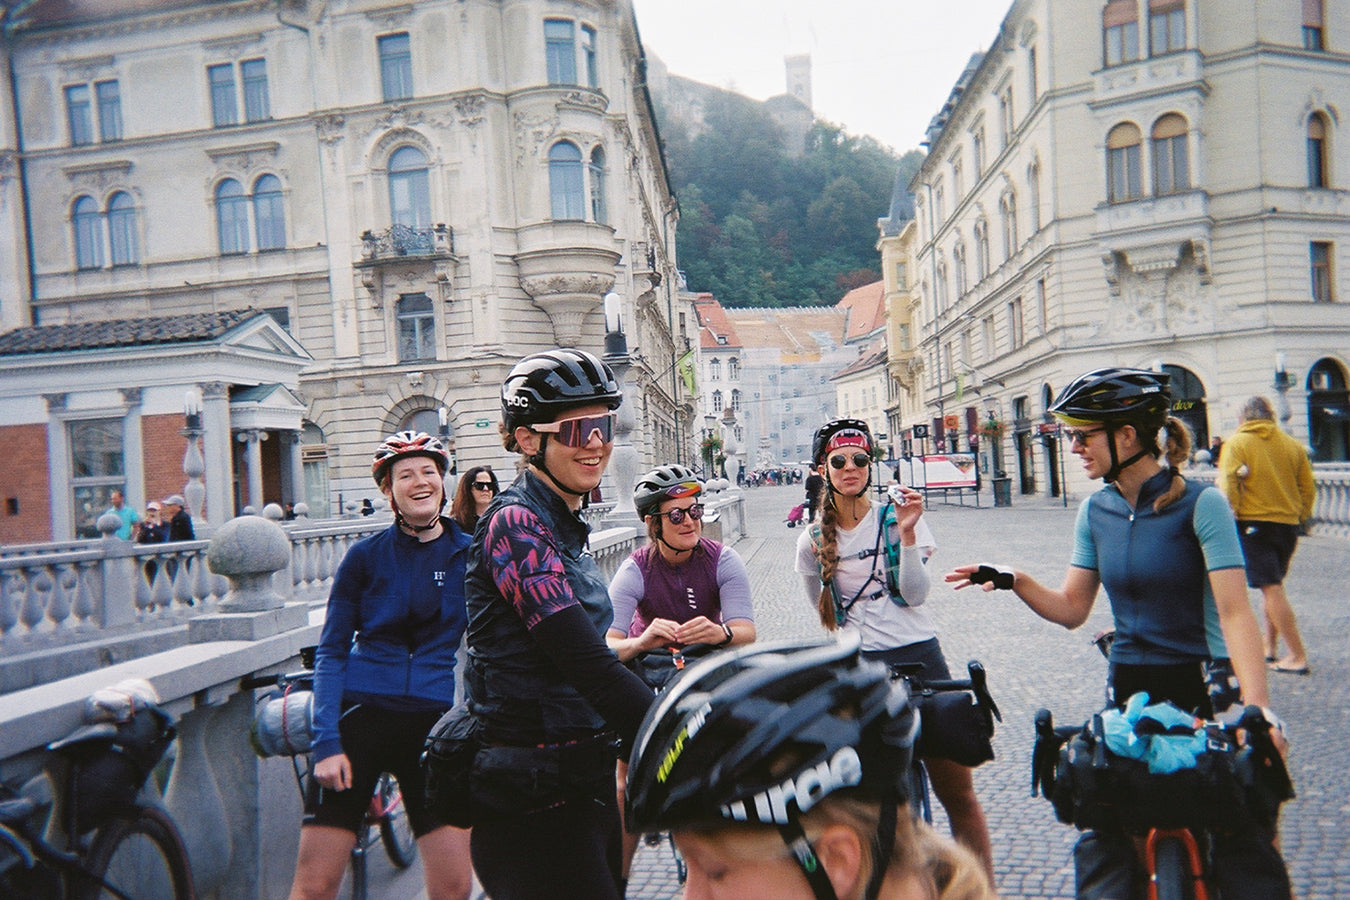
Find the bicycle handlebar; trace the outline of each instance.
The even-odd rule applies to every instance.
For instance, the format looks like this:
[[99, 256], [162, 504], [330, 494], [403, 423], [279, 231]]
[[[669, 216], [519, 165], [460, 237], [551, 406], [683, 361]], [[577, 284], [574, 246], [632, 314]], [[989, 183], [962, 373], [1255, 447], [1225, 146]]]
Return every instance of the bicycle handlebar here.
[[299, 685], [312, 684], [315, 672], [311, 669], [305, 669], [287, 673], [278, 673], [260, 676], [254, 675], [241, 677], [239, 684], [241, 690], [250, 690], [268, 687], [285, 687], [289, 685]]
[[967, 665], [968, 678], [964, 679], [923, 679], [920, 674], [923, 664], [895, 664], [891, 666], [892, 678], [903, 678], [910, 686], [914, 694], [919, 695], [941, 692], [969, 690], [974, 694], [979, 705], [987, 706], [997, 721], [1002, 722], [1001, 714], [987, 687], [987, 672], [979, 660], [970, 660]]

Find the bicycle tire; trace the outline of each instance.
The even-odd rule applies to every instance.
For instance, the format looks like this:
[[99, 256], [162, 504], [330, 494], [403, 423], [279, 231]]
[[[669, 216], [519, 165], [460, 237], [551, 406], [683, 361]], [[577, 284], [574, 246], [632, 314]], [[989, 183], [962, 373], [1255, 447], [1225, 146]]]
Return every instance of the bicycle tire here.
[[1161, 839], [1157, 842], [1154, 852], [1154, 870], [1152, 876], [1156, 900], [1193, 900], [1193, 887], [1187, 850], [1179, 839], [1170, 837]]
[[383, 813], [379, 820], [380, 836], [389, 859], [398, 869], [405, 869], [411, 866], [417, 857], [417, 844], [408, 816], [406, 806], [397, 781], [391, 774], [383, 773], [377, 783], [376, 788]]
[[[117, 817], [99, 828], [86, 861], [86, 869], [92, 875], [128, 896], [150, 900], [193, 900], [195, 893], [187, 854], [176, 826], [166, 813], [154, 807], [140, 807], [134, 817]], [[114, 896], [95, 880], [79, 879], [85, 883], [76, 885], [71, 895], [82, 900], [106, 900]]]
[[933, 821], [931, 798], [929, 792], [929, 780], [926, 769], [921, 759], [916, 757], [912, 763], [907, 785], [909, 792], [909, 804], [915, 815], [921, 817], [927, 824], [931, 825]]

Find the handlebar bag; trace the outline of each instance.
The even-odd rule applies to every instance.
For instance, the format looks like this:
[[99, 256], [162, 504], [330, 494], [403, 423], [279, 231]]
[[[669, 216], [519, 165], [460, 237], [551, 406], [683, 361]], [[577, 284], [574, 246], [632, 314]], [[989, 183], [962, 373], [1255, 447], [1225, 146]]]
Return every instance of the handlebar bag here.
[[250, 743], [254, 751], [259, 757], [292, 756], [309, 752], [312, 747], [313, 737], [312, 718], [313, 692], [305, 690], [287, 690], [284, 694], [267, 699], [258, 708], [250, 729]]
[[429, 733], [422, 758], [428, 803], [440, 821], [462, 828], [470, 828], [474, 823], [474, 808], [470, 791], [470, 776], [475, 759], [481, 748], [481, 724], [463, 702], [444, 714]]
[[104, 722], [82, 727], [64, 739], [49, 745], [48, 771], [54, 782], [66, 784], [63, 800], [62, 821], [78, 835], [94, 829], [134, 806], [136, 798], [152, 771], [176, 735], [176, 730], [168, 715], [156, 706], [143, 706], [127, 721], [115, 724]]
[[994, 723], [992, 711], [981, 705], [971, 693], [964, 691], [939, 691], [921, 695], [917, 700], [920, 716], [920, 728], [915, 754], [922, 758], [939, 758], [951, 760], [968, 767], [975, 767], [995, 758], [992, 742]]

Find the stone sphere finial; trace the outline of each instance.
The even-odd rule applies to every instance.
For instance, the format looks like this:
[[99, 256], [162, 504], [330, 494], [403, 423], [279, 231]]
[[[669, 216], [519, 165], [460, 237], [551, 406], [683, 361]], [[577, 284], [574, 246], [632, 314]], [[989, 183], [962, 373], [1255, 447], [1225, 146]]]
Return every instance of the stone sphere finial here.
[[281, 506], [274, 502], [265, 504], [262, 512], [262, 516], [270, 521], [276, 522], [280, 522], [284, 520], [285, 514]]
[[230, 590], [219, 606], [225, 611], [257, 611], [278, 608], [284, 605], [284, 599], [272, 589], [272, 574], [290, 564], [291, 544], [285, 532], [277, 523], [258, 516], [240, 516], [227, 522], [213, 535], [207, 554], [208, 566], [212, 572], [226, 577], [230, 583]]
[[108, 511], [101, 515], [96, 522], [96, 527], [100, 533], [104, 538], [112, 537], [123, 524], [122, 519], [115, 512]]

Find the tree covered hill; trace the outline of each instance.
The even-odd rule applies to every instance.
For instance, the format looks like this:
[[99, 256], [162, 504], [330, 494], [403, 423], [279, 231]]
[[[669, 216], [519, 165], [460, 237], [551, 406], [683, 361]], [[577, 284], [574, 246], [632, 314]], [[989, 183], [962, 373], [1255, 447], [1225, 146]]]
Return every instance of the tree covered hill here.
[[734, 93], [678, 78], [684, 91], [699, 90], [696, 103], [667, 103], [660, 93], [654, 97], [671, 178], [681, 207], [677, 253], [690, 290], [713, 292], [723, 304], [730, 307], [832, 305], [851, 289], [878, 279], [877, 219], [887, 215], [897, 174], [906, 185], [924, 157], [917, 149], [900, 158], [874, 138], [853, 136], [834, 124], [818, 121], [805, 126], [805, 134], [792, 134], [791, 120], [773, 116], [768, 105]]

